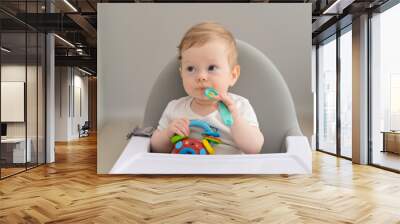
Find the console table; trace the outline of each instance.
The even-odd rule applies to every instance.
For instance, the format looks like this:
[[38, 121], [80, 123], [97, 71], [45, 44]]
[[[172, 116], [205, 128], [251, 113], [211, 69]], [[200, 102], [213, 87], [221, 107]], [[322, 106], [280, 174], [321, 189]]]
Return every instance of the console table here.
[[7, 138], [5, 139], [1, 139], [1, 154], [2, 160], [5, 160], [5, 163], [20, 163], [31, 162], [31, 145], [32, 143], [30, 138], [27, 138], [26, 141], [28, 143], [25, 152], [25, 138]]
[[400, 154], [400, 131], [384, 131], [380, 133], [383, 133], [383, 148], [382, 152], [390, 152]]

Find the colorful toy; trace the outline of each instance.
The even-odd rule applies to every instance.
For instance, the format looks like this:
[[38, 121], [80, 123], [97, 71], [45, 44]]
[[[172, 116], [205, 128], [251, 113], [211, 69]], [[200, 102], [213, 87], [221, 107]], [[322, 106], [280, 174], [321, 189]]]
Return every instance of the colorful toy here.
[[[218, 109], [222, 119], [225, 125], [230, 126], [234, 125], [233, 124], [233, 118], [231, 113], [225, 104], [221, 101], [219, 101], [218, 104]], [[210, 87], [205, 90], [204, 95], [208, 97], [210, 99], [214, 99], [218, 94], [217, 90], [211, 87]]]
[[187, 136], [175, 135], [169, 140], [175, 145], [171, 153], [180, 154], [197, 154], [202, 155], [211, 154], [215, 154], [215, 150], [214, 150], [213, 146], [221, 143], [220, 136], [220, 134], [212, 129], [206, 122], [199, 120], [190, 120], [189, 127], [198, 127], [202, 128], [205, 132], [202, 132], [203, 139], [201, 140], [190, 138]]
[[200, 140], [196, 139], [185, 139], [181, 141], [178, 141], [174, 146], [172, 153], [179, 154], [198, 154], [202, 155], [207, 154], [207, 152], [203, 145], [203, 144]]

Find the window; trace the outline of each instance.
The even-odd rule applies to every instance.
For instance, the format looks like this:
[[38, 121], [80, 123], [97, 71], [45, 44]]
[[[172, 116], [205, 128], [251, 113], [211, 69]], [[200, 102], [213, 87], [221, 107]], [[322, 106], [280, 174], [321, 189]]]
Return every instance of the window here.
[[336, 153], [336, 75], [336, 40], [334, 35], [332, 38], [321, 45], [319, 45], [318, 52], [318, 100], [318, 140], [318, 149], [332, 153]]
[[399, 28], [400, 20], [400, 4], [399, 4], [381, 13], [373, 15], [371, 22], [371, 38], [372, 42], [371, 57], [371, 97], [370, 102], [372, 110], [370, 110], [372, 147], [371, 156], [372, 164], [396, 170], [400, 170], [400, 151], [392, 150], [388, 150], [388, 146], [394, 144], [394, 148], [400, 149], [400, 132], [394, 132], [400, 130], [400, 65], [399, 61], [400, 43], [400, 32]]
[[343, 33], [340, 38], [340, 120], [341, 122], [340, 127], [341, 141], [340, 154], [345, 157], [352, 158], [352, 38], [351, 25]]
[[[34, 28], [25, 24], [11, 15], [0, 12], [0, 45], [1, 49], [0, 62], [1, 100], [0, 109], [2, 114], [8, 116], [3, 116], [1, 120], [2, 132], [2, 138], [0, 146], [0, 178], [4, 178], [37, 166], [46, 162], [45, 161], [45, 65], [46, 54], [45, 49], [45, 34]], [[20, 1], [17, 8], [13, 7], [21, 17], [25, 13], [43, 13], [42, 6], [46, 3], [43, 1]], [[1, 1], [0, 6], [15, 6], [15, 2], [5, 2]]]

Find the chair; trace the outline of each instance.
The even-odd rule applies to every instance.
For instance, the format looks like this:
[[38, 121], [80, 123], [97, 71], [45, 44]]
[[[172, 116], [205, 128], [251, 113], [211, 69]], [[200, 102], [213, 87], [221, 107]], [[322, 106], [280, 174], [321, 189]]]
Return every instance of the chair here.
[[[210, 156], [192, 155], [176, 155], [150, 152], [150, 137], [133, 136], [109, 173], [121, 173], [144, 174], [149, 173], [162, 174], [273, 174], [311, 173], [311, 150], [307, 139], [301, 132], [297, 119], [294, 104], [288, 88], [282, 76], [275, 66], [261, 51], [242, 41], [237, 40], [237, 44], [239, 55], [238, 61], [241, 66], [241, 75], [238, 81], [231, 91], [247, 98], [253, 106], [257, 116], [261, 130], [266, 138], [260, 155], [214, 155]], [[178, 60], [174, 58], [161, 72], [153, 87], [148, 100], [142, 125], [144, 127], [156, 127], [163, 111], [169, 101], [186, 95], [182, 86], [178, 71]]]
[[79, 138], [82, 137], [86, 137], [90, 134], [88, 133], [90, 128], [89, 121], [85, 121], [84, 125], [80, 126], [78, 123]]

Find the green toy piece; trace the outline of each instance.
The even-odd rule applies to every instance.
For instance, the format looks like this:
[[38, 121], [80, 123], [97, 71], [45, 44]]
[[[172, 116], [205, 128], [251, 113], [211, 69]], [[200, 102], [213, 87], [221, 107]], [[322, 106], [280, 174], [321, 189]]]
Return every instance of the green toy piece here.
[[172, 136], [170, 140], [172, 144], [176, 144], [175, 143], [184, 139], [188, 138], [188, 136], [186, 136], [176, 135], [178, 134], [174, 135], [173, 138]]

